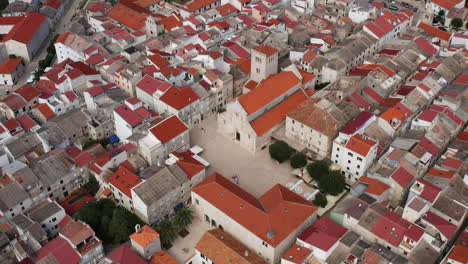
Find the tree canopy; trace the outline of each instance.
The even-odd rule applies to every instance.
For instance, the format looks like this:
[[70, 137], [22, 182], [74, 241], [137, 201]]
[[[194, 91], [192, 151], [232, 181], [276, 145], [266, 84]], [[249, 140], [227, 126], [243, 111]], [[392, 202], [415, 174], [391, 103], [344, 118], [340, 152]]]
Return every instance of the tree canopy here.
[[283, 141], [277, 141], [269, 146], [269, 151], [271, 158], [281, 163], [289, 159], [291, 156], [293, 152], [292, 148], [285, 142]]
[[314, 204], [323, 208], [326, 207], [326, 206], [328, 203], [327, 199], [325, 195], [321, 193], [318, 193], [315, 197], [313, 201]]
[[455, 18], [451, 20], [450, 25], [454, 28], [458, 29], [462, 27], [463, 25], [463, 20], [459, 18]]
[[185, 228], [192, 223], [194, 216], [193, 217], [193, 212], [187, 207], [185, 206], [179, 209], [178, 209], [175, 215], [174, 220], [175, 224], [180, 228]]
[[298, 152], [292, 156], [290, 160], [291, 167], [294, 168], [300, 168], [304, 167], [307, 163], [307, 161], [306, 157], [303, 153], [299, 152]]
[[328, 166], [326, 162], [324, 161], [315, 161], [307, 166], [307, 171], [312, 178], [316, 181], [318, 182], [328, 174]]
[[161, 243], [166, 247], [168, 247], [171, 243], [177, 236], [177, 227], [173, 221], [169, 219], [162, 219], [156, 224], [155, 229], [160, 235]]
[[144, 223], [134, 214], [122, 207], [116, 206], [112, 200], [108, 199], [100, 199], [85, 204], [76, 214], [76, 218], [86, 222], [96, 233], [98, 237], [106, 243], [121, 243], [127, 240], [134, 231], [134, 227], [138, 224], [143, 225]]
[[345, 180], [343, 176], [339, 171], [330, 171], [326, 176], [321, 178], [319, 182], [319, 188], [322, 192], [327, 193], [333, 195], [337, 195], [341, 193], [343, 191], [345, 183]]

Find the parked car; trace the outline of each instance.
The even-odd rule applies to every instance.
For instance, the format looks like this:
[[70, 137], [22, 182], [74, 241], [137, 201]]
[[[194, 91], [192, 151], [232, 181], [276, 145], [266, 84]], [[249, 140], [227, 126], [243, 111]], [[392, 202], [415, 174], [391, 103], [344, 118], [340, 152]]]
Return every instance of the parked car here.
[[369, 0], [368, 3], [373, 3], [375, 1], [373, 0]]
[[418, 10], [417, 6], [416, 8], [415, 6], [412, 10], [415, 12], [419, 11]]
[[390, 5], [389, 9], [392, 10], [397, 11], [398, 9], [398, 7], [394, 5]]

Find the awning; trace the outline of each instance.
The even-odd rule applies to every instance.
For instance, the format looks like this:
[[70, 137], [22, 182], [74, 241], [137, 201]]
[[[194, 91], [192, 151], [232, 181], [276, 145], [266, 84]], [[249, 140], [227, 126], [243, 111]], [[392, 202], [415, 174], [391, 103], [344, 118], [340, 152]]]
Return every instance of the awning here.
[[110, 137], [109, 138], [110, 143], [113, 143], [111, 144], [119, 142], [120, 140], [118, 136], [114, 134], [115, 135], [113, 135]]

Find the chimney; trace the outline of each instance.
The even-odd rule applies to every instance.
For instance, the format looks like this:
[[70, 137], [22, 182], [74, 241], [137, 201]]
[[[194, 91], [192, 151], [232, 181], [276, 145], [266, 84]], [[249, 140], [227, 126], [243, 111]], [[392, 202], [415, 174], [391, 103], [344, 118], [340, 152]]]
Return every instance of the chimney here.
[[135, 224], [135, 232], [137, 233], [141, 233], [141, 227], [138, 223], [136, 226]]
[[249, 255], [249, 251], [247, 250], [245, 250], [244, 255], [246, 257], [250, 256]]

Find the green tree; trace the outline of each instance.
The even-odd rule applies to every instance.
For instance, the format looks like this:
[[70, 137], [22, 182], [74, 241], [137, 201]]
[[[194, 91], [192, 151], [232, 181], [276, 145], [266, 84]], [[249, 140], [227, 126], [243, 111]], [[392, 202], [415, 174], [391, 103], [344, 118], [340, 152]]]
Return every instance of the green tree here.
[[291, 157], [293, 151], [286, 142], [282, 141], [277, 141], [269, 146], [269, 151], [271, 158], [281, 163], [287, 160]]
[[326, 176], [321, 178], [318, 185], [321, 192], [333, 195], [335, 196], [339, 194], [343, 191], [345, 183], [345, 180], [343, 176], [339, 171], [332, 171]]
[[445, 12], [444, 10], [440, 10], [437, 15], [436, 17], [440, 24], [444, 25], [445, 23]]
[[90, 176], [89, 177], [88, 182], [85, 184], [83, 186], [84, 189], [93, 196], [95, 195], [99, 188], [99, 183], [93, 175], [92, 175]]
[[313, 201], [314, 204], [323, 208], [326, 207], [326, 206], [328, 203], [327, 199], [325, 195], [321, 193], [318, 193], [315, 197]]
[[291, 167], [294, 168], [300, 168], [304, 167], [307, 163], [307, 161], [306, 157], [303, 153], [299, 152], [298, 152], [292, 156], [290, 160]]
[[321, 179], [325, 177], [328, 173], [329, 172], [328, 165], [325, 161], [315, 161], [315, 162], [308, 165], [306, 169], [309, 174], [315, 181], [320, 182]]
[[191, 209], [185, 206], [176, 211], [174, 219], [175, 224], [180, 228], [185, 228], [192, 223], [194, 217]]
[[156, 224], [155, 229], [160, 235], [160, 237], [162, 244], [166, 247], [170, 245], [173, 240], [177, 237], [177, 228], [176, 226], [171, 220], [167, 219], [162, 219]]
[[462, 27], [463, 25], [463, 20], [459, 18], [455, 18], [451, 20], [450, 24], [453, 28], [458, 29]]
[[113, 215], [111, 221], [110, 221], [107, 234], [109, 234], [112, 239], [113, 243], [118, 244], [119, 244], [127, 240], [130, 234], [130, 230], [128, 221], [126, 217], [126, 211], [123, 207], [118, 207], [113, 211]]

